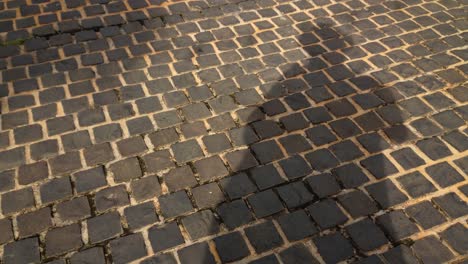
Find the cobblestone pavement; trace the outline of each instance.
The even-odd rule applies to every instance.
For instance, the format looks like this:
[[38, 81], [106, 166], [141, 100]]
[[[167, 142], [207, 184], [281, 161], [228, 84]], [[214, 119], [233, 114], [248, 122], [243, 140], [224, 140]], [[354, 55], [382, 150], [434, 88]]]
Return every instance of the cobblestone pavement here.
[[467, 134], [468, 104], [466, 39], [467, 35], [466, 0], [347, 0], [343, 1], [325, 0], [196, 0], [168, 2], [161, 0], [17, 0], [0, 2], [0, 91], [1, 107], [0, 156], [0, 263], [220, 263], [231, 262], [254, 263], [462, 263], [468, 251], [468, 179]]

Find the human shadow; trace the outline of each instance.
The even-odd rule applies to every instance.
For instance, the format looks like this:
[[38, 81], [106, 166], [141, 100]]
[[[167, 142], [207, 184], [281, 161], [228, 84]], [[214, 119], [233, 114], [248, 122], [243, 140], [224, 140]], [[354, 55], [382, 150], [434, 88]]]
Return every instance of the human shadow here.
[[[306, 21], [296, 26], [302, 31], [292, 39], [285, 39], [283, 48], [287, 52], [264, 56], [267, 67], [257, 74], [264, 83], [257, 89], [246, 89], [234, 95], [235, 100], [246, 107], [231, 116], [239, 125], [227, 132], [236, 150], [225, 155], [225, 159], [231, 170], [231, 175], [218, 181], [230, 200], [218, 207], [217, 214], [232, 233], [213, 239], [222, 262], [239, 261], [243, 256], [244, 246], [237, 227], [248, 225], [243, 232], [256, 253], [262, 255], [254, 263], [277, 263], [279, 257], [285, 263], [319, 263], [310, 252], [310, 248], [319, 253], [325, 263], [348, 261], [380, 263], [385, 259], [392, 263], [414, 263], [416, 258], [407, 246], [412, 241], [404, 239], [419, 231], [402, 210], [389, 211], [393, 207], [410, 199], [399, 187], [392, 175], [421, 165], [423, 161], [416, 156], [411, 148], [401, 146], [417, 138], [403, 123], [410, 117], [397, 103], [406, 97], [399, 91], [399, 87], [411, 89], [417, 83], [398, 80], [396, 76], [366, 59], [372, 52], [370, 47], [363, 47], [346, 26], [338, 28], [323, 18], [314, 22]], [[301, 241], [275, 255], [266, 252], [289, 242]], [[410, 175], [397, 179], [409, 184], [416, 175]], [[209, 254], [199, 263], [214, 263], [214, 258]], [[379, 255], [374, 253], [387, 248], [387, 253]], [[423, 195], [423, 190], [414, 196]], [[402, 224], [408, 225], [407, 229], [402, 228]], [[283, 237], [276, 228], [280, 227]], [[306, 243], [312, 237], [312, 243]]]
[[[258, 30], [235, 40], [241, 44], [244, 60], [239, 63], [248, 74], [235, 74], [243, 70], [221, 66], [224, 75], [235, 79], [236, 87], [224, 90], [226, 101], [220, 100], [218, 109], [204, 99], [202, 104], [218, 115], [222, 129], [218, 130], [210, 123], [213, 140], [213, 150], [205, 149], [205, 153], [213, 154], [202, 167], [197, 165], [204, 155], [201, 149], [194, 159], [184, 160], [180, 178], [189, 182], [170, 189], [169, 174], [158, 175], [166, 193], [173, 192], [174, 204], [181, 206], [178, 194], [187, 191], [193, 199], [195, 187], [206, 203], [211, 205], [221, 200], [215, 207], [203, 206], [185, 196], [183, 212], [164, 218], [166, 230], [160, 231], [159, 222], [149, 228], [149, 239], [155, 256], [148, 257], [142, 237], [135, 259], [146, 258], [140, 263], [178, 263], [172, 254], [174, 247], [182, 263], [246, 262], [259, 263], [335, 263], [343, 261], [365, 263], [419, 263], [410, 246], [413, 242], [411, 237], [420, 231], [413, 220], [424, 216], [418, 207], [403, 211], [397, 206], [435, 190], [434, 186], [414, 169], [424, 164], [413, 144], [419, 137], [405, 126], [406, 121], [426, 107], [422, 100], [408, 99], [422, 90], [414, 80], [401, 79], [388, 67], [394, 61], [378, 54], [391, 50], [381, 43], [366, 40], [356, 33], [351, 23], [336, 25], [319, 10], [315, 10], [312, 22], [309, 17], [292, 26], [292, 20], [280, 18], [274, 22], [282, 26], [281, 40], [268, 34], [267, 25], [258, 22]], [[154, 23], [158, 28], [165, 23], [174, 25], [182, 21], [180, 13], [160, 20], [167, 12], [157, 8]], [[116, 248], [126, 248], [115, 241], [112, 246], [105, 245], [106, 262], [119, 262]], [[133, 164], [149, 173], [152, 165], [143, 158], [132, 158]], [[151, 225], [158, 221], [154, 208], [150, 208], [150, 219]], [[171, 9], [186, 12], [185, 4], [181, 2]], [[155, 154], [154, 158], [173, 164], [171, 159]], [[438, 211], [429, 201], [421, 209]], [[148, 129], [136, 134], [145, 136], [154, 130], [151, 124]], [[204, 170], [215, 171], [214, 177], [203, 177]], [[137, 20], [135, 25], [141, 23], [150, 28], [150, 20]], [[207, 73], [207, 84], [218, 98]], [[152, 46], [158, 53], [165, 42]], [[169, 39], [173, 31], [158, 34]], [[201, 210], [192, 214], [192, 202]], [[186, 72], [187, 65], [179, 64], [180, 72]], [[186, 38], [179, 38], [178, 43], [185, 47]], [[154, 71], [155, 78], [168, 74]], [[194, 50], [203, 54], [203, 47], [197, 46]], [[178, 53], [178, 57], [188, 60], [185, 53]], [[185, 32], [191, 32], [191, 24], [186, 24]], [[261, 33], [263, 44], [256, 42]], [[218, 16], [217, 10], [210, 10], [212, 15]], [[250, 56], [261, 59], [254, 60], [244, 59]], [[188, 121], [191, 113], [183, 112]], [[255, 46], [259, 51], [250, 50], [249, 46]], [[183, 230], [184, 238], [180, 233], [178, 223]], [[183, 247], [186, 239], [190, 241], [188, 246]], [[143, 76], [137, 83], [148, 80]], [[245, 7], [253, 3], [245, 0]], [[226, 10], [236, 7], [225, 5]], [[269, 11], [262, 10], [267, 18]], [[132, 188], [132, 195], [139, 195]], [[127, 91], [138, 88], [126, 87]]]

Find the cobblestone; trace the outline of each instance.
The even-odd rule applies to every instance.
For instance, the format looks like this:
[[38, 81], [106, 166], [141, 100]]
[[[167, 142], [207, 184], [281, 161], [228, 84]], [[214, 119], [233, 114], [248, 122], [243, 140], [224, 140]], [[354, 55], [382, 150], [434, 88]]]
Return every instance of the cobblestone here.
[[466, 258], [467, 179], [467, 129], [465, 45], [466, 29], [461, 1], [377, 1], [363, 0], [341, 1], [313, 0], [286, 1], [266, 0], [236, 1], [136, 1], [67, 0], [59, 2], [17, 0], [0, 3], [0, 114], [0, 263], [224, 263], [338, 263], [420, 263], [463, 262]]

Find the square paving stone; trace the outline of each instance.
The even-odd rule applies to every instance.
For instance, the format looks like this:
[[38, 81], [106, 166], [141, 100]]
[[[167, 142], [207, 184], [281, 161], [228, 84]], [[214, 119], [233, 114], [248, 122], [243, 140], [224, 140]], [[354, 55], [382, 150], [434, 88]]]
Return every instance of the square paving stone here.
[[181, 263], [207, 264], [214, 264], [216, 263], [214, 258], [210, 250], [209, 246], [206, 242], [202, 242], [202, 243], [193, 244], [193, 245], [178, 250], [178, 254], [181, 261]]
[[49, 207], [46, 207], [41, 209], [31, 212], [20, 215], [17, 218], [17, 224], [19, 235], [21, 238], [37, 234], [45, 230], [49, 227], [52, 226], [51, 211]]
[[400, 123], [404, 123], [410, 116], [410, 114], [396, 105], [387, 105], [377, 109], [376, 111], [385, 121], [391, 125], [395, 125]]
[[375, 108], [383, 104], [383, 102], [379, 97], [372, 93], [365, 93], [363, 94], [358, 94], [352, 97], [352, 98], [359, 106], [365, 110]]
[[466, 202], [456, 194], [452, 192], [439, 197], [433, 198], [433, 202], [440, 208], [451, 218], [457, 218], [465, 215], [468, 214], [468, 206]]
[[104, 167], [99, 166], [94, 168], [93, 168], [75, 173], [73, 175], [75, 186], [76, 191], [79, 193], [87, 192], [98, 188], [107, 185], [105, 170], [104, 172]]
[[419, 240], [415, 241], [412, 248], [416, 255], [425, 263], [429, 262], [440, 263], [448, 262], [450, 260], [455, 257], [453, 254], [439, 239], [432, 235], [433, 236], [428, 236]]
[[222, 188], [227, 194], [231, 199], [236, 199], [247, 195], [256, 191], [257, 189], [250, 179], [249, 178], [245, 173], [240, 173], [234, 175], [230, 177], [223, 178], [220, 182], [220, 184]]
[[393, 263], [402, 263], [415, 264], [420, 263], [416, 257], [414, 255], [410, 248], [409, 248], [405, 245], [400, 245], [398, 246], [393, 248], [384, 253], [383, 256], [388, 262]]
[[280, 142], [288, 154], [292, 155], [293, 154], [303, 152], [311, 149], [311, 147], [307, 140], [303, 137], [303, 136], [295, 134], [297, 135], [288, 135], [279, 139]]
[[248, 197], [248, 201], [252, 208], [256, 216], [260, 218], [275, 214], [283, 210], [283, 206], [281, 202], [275, 193], [271, 190], [265, 190], [267, 191], [260, 192]]
[[182, 112], [188, 121], [193, 121], [206, 118], [212, 115], [211, 114], [211, 113], [207, 107], [202, 103], [197, 103], [195, 104], [191, 104], [182, 108]]
[[131, 104], [127, 103], [122, 103], [120, 104], [112, 104], [108, 106], [107, 105], [107, 110], [111, 119], [113, 121], [133, 116], [135, 113]]
[[262, 104], [263, 111], [269, 116], [273, 116], [286, 112], [286, 109], [282, 103], [277, 99], [273, 100], [271, 100]]
[[185, 138], [188, 138], [200, 136], [207, 134], [205, 125], [202, 121], [198, 121], [193, 123], [182, 124], [180, 127], [180, 129]]
[[263, 164], [269, 163], [269, 162], [273, 161], [278, 160], [284, 157], [284, 155], [276, 142], [277, 141], [270, 140], [272, 141], [266, 141], [254, 144], [250, 147], [255, 154], [259, 161]]
[[171, 146], [171, 148], [177, 161], [182, 163], [186, 162], [191, 161], [198, 158], [203, 157], [203, 152], [197, 142], [198, 141], [192, 140], [176, 143], [175, 144]]
[[75, 150], [81, 149], [89, 146], [92, 144], [91, 141], [90, 136], [88, 131], [80, 131], [68, 134], [62, 136], [62, 142], [66, 151]]
[[467, 242], [468, 235], [468, 231], [466, 227], [459, 223], [456, 223], [445, 230], [440, 234], [443, 240], [447, 241], [449, 245], [459, 253], [463, 254], [468, 251], [468, 240]]
[[417, 171], [412, 173], [406, 174], [398, 178], [398, 181], [409, 194], [414, 198], [418, 197], [437, 190], [430, 181], [425, 178], [420, 172]]
[[68, 226], [60, 227], [50, 230], [46, 235], [45, 240], [45, 251], [46, 257], [50, 257], [62, 254], [69, 251], [75, 250], [82, 246], [83, 244], [81, 236], [81, 228], [79, 224], [73, 224]]
[[437, 210], [431, 202], [427, 201], [424, 201], [406, 208], [405, 211], [411, 218], [415, 219], [417, 223], [425, 229], [428, 229], [443, 223], [446, 221], [445, 217]]
[[141, 114], [157, 112], [158, 111], [163, 109], [159, 100], [156, 96], [152, 96], [154, 97], [147, 97], [140, 99], [136, 101], [135, 102], [139, 111]]
[[146, 133], [153, 130], [154, 126], [153, 125], [148, 117], [140, 117], [142, 118], [137, 118], [125, 121], [130, 135], [134, 135]]
[[87, 164], [90, 166], [92, 166], [110, 161], [114, 159], [112, 148], [109, 143], [100, 143], [102, 144], [94, 145], [85, 149], [83, 153]]
[[43, 135], [42, 134], [42, 128], [41, 126], [36, 124], [37, 125], [32, 125], [24, 126], [17, 128], [15, 128], [13, 132], [14, 134], [15, 143], [19, 145], [20, 144], [22, 144], [42, 139]]
[[297, 130], [303, 129], [309, 126], [310, 124], [303, 116], [302, 114], [298, 113], [294, 113], [287, 116], [283, 117], [280, 118], [280, 122], [284, 125], [285, 129], [289, 132]]
[[221, 178], [225, 176], [229, 173], [225, 165], [219, 156], [213, 156], [208, 158], [196, 161], [194, 165], [199, 175], [201, 182], [203, 182], [211, 180], [217, 178]]
[[239, 171], [254, 167], [258, 165], [258, 163], [254, 156], [252, 154], [248, 149], [242, 149], [244, 150], [240, 150], [232, 152], [227, 153], [226, 156], [225, 156], [230, 168], [234, 171]]
[[319, 262], [312, 254], [308, 248], [304, 245], [304, 244], [301, 243], [294, 245], [284, 250], [279, 253], [282, 263], [289, 264], [318, 264]]
[[289, 241], [293, 241], [300, 240], [313, 235], [317, 233], [318, 229], [315, 226], [310, 218], [305, 212], [304, 210], [299, 210], [294, 212], [286, 214], [280, 216], [277, 220], [286, 236]]
[[85, 126], [89, 126], [104, 122], [105, 121], [105, 117], [102, 109], [90, 109], [92, 110], [88, 110], [80, 111], [77, 115], [79, 122], [80, 126], [85, 127]]
[[192, 189], [192, 194], [196, 204], [198, 208], [204, 208], [213, 207], [223, 202], [225, 199], [224, 195], [217, 183], [210, 183], [196, 187]]
[[362, 133], [362, 132], [354, 122], [347, 118], [344, 118], [339, 120], [335, 120], [329, 123], [330, 126], [337, 135], [342, 138], [346, 138], [350, 137], [355, 136]]
[[156, 151], [142, 156], [143, 161], [145, 165], [146, 172], [151, 173], [157, 172], [175, 167], [176, 166], [170, 153], [169, 150], [159, 150], [161, 151]]
[[[13, 170], [9, 170], [1, 172], [0, 173], [0, 191], [5, 191], [12, 190], [15, 186], [15, 171]], [[20, 168], [18, 173], [19, 175], [18, 176], [19, 178], [23, 178], [22, 174], [23, 174], [21, 167]], [[36, 167], [34, 165], [32, 167], [28, 167], [28, 168], [32, 168]], [[43, 173], [39, 173], [39, 175], [43, 175]]]
[[70, 259], [70, 263], [74, 264], [79, 263], [89, 263], [104, 264], [107, 262], [106, 261], [103, 249], [100, 247], [94, 247], [76, 253], [72, 255]]
[[452, 131], [442, 136], [443, 139], [459, 151], [464, 151], [468, 149], [468, 143], [467, 136], [459, 131]]
[[343, 162], [350, 161], [358, 158], [364, 155], [361, 151], [353, 142], [349, 140], [345, 140], [335, 144], [329, 147], [329, 148], [338, 159]]
[[305, 131], [308, 138], [312, 141], [313, 144], [317, 146], [321, 146], [332, 142], [337, 140], [336, 136], [325, 126], [323, 125], [319, 125], [321, 126], [315, 126]]
[[284, 243], [283, 240], [276, 229], [272, 221], [268, 221], [263, 223], [252, 226], [245, 229], [246, 235], [257, 253], [261, 253], [275, 248], [280, 246]]
[[378, 248], [388, 243], [388, 241], [381, 229], [369, 219], [365, 217], [365, 219], [358, 222], [352, 224], [346, 227], [346, 231], [357, 246], [357, 248], [363, 251], [370, 251]]
[[336, 100], [332, 102], [325, 104], [325, 105], [330, 111], [334, 116], [339, 117], [349, 116], [357, 112], [354, 106], [346, 99], [339, 99], [341, 100]]
[[78, 197], [71, 200], [67, 201], [57, 204], [56, 211], [56, 215], [62, 222], [78, 220], [91, 216], [91, 208], [88, 200], [86, 196], [82, 197]]
[[426, 173], [439, 185], [444, 188], [455, 184], [459, 182], [463, 181], [463, 179], [462, 175], [452, 167], [449, 163], [445, 162], [443, 162], [430, 166], [425, 169]]
[[420, 133], [424, 136], [428, 137], [429, 136], [434, 136], [440, 134], [443, 130], [433, 122], [426, 118], [422, 118], [411, 122], [411, 126], [412, 126]]
[[193, 209], [191, 202], [188, 196], [185, 191], [179, 191], [174, 193], [161, 196], [159, 199], [160, 204], [162, 213], [165, 217], [173, 217], [181, 215], [187, 213]]
[[21, 210], [33, 207], [35, 206], [35, 200], [32, 189], [30, 188], [25, 188], [18, 190], [13, 191], [2, 194], [1, 198], [2, 213], [5, 215], [21, 211]]
[[398, 210], [396, 211], [392, 211], [386, 214], [377, 217], [376, 219], [377, 223], [381, 226], [392, 241], [397, 242], [420, 231], [417, 226], [404, 214], [402, 210]]
[[391, 156], [406, 170], [408, 170], [419, 166], [425, 164], [424, 160], [419, 157], [411, 148], [404, 148], [399, 150], [398, 150], [391, 153]]
[[321, 149], [306, 154], [305, 157], [314, 169], [321, 171], [338, 166], [339, 162], [335, 156], [327, 149]]
[[97, 216], [96, 216], [87, 220], [88, 232], [89, 239], [91, 243], [98, 243], [110, 239], [119, 235], [123, 233], [123, 230], [121, 224], [121, 220], [120, 216], [118, 212], [111, 212]]
[[124, 157], [130, 156], [144, 152], [148, 149], [145, 143], [143, 138], [140, 136], [130, 138], [121, 140], [117, 142], [117, 147], [121, 155]]
[[375, 202], [371, 199], [363, 192], [359, 190], [354, 191], [350, 192], [338, 196], [338, 200], [343, 207], [348, 211], [353, 218], [357, 218], [361, 216], [371, 215], [377, 212], [378, 208]]
[[166, 263], [164, 264], [177, 264], [177, 262], [173, 254], [174, 253], [164, 253], [162, 254], [148, 258], [140, 262], [143, 264]]
[[339, 185], [335, 178], [332, 174], [328, 173], [325, 173], [317, 175], [308, 177], [305, 180], [308, 184], [311, 189], [312, 189], [313, 193], [319, 197], [319, 198], [323, 198], [337, 193], [341, 190]]
[[148, 236], [151, 243], [152, 249], [153, 247], [154, 252], [159, 252], [176, 246], [184, 243], [184, 239], [181, 234], [180, 230], [176, 222], [171, 222], [173, 223], [166, 224], [162, 226], [154, 226], [148, 230]]
[[362, 128], [367, 132], [378, 130], [384, 127], [385, 125], [383, 121], [373, 112], [368, 112], [366, 113], [361, 115], [355, 118], [355, 120], [361, 128]]
[[236, 128], [229, 130], [229, 135], [231, 139], [231, 140], [235, 146], [240, 146], [249, 145], [258, 141], [259, 139], [252, 128], [248, 126], [237, 128]]
[[110, 242], [110, 248], [112, 256], [113, 261], [117, 264], [124, 263], [128, 263], [132, 261], [143, 257], [147, 255], [147, 252], [143, 237], [141, 233], [137, 233], [115, 239]]
[[295, 111], [301, 109], [306, 108], [310, 106], [310, 104], [305, 96], [301, 93], [297, 93], [285, 97], [284, 99], [287, 104]]
[[203, 141], [205, 146], [210, 153], [216, 153], [221, 152], [230, 148], [231, 148], [231, 144], [229, 140], [225, 134], [213, 134], [215, 135], [211, 135], [203, 137]]
[[402, 203], [408, 200], [405, 194], [398, 189], [394, 183], [390, 180], [385, 180], [383, 181], [366, 186], [366, 189], [371, 196], [384, 208], [388, 208], [395, 205]]
[[341, 261], [345, 260], [353, 256], [354, 252], [353, 248], [350, 242], [339, 233], [338, 232], [330, 234], [323, 236], [314, 238], [313, 241], [317, 248], [319, 253], [322, 257], [326, 263], [337, 263]]
[[39, 242], [37, 237], [33, 237], [25, 239], [16, 241], [5, 245], [4, 248], [3, 258], [6, 263], [40, 263], [40, 253]]
[[264, 166], [257, 166], [251, 169], [250, 171], [250, 175], [253, 180], [257, 186], [260, 190], [264, 190], [282, 183], [286, 180], [285, 179], [281, 177], [276, 168], [271, 164]]
[[163, 179], [166, 184], [166, 185], [171, 192], [176, 191], [183, 190], [181, 189], [193, 187], [198, 184], [193, 173], [190, 167], [186, 165], [181, 167], [175, 168], [169, 171], [168, 173], [164, 174]]
[[384, 129], [384, 133], [388, 136], [389, 139], [396, 144], [402, 144], [406, 142], [415, 140], [418, 138], [407, 126], [403, 125], [395, 125], [391, 127], [389, 127]]
[[118, 185], [103, 189], [97, 192], [94, 197], [96, 209], [101, 212], [109, 209], [118, 207], [126, 205], [130, 203], [129, 197], [126, 189], [124, 185]]
[[280, 263], [277, 258], [274, 254], [270, 254], [257, 259], [247, 263], [251, 264], [276, 264]]
[[213, 213], [209, 210], [203, 210], [182, 218], [181, 222], [185, 229], [193, 240], [194, 240], [211, 235], [216, 234], [220, 229], [219, 224], [216, 219]]
[[[46, 178], [49, 176], [48, 167], [47, 163], [45, 161], [41, 161], [41, 162], [34, 163], [20, 166], [18, 169], [18, 183], [22, 185], [26, 185]], [[4, 177], [0, 177], [1, 178], [5, 180], [5, 186], [8, 183], [6, 173]], [[2, 189], [0, 185], [0, 190]]]
[[364, 134], [357, 137], [358, 142], [369, 152], [371, 153], [375, 153], [386, 149], [390, 147], [390, 145], [382, 136], [377, 133], [371, 133], [367, 134]]
[[238, 232], [229, 233], [215, 238], [214, 242], [216, 246], [216, 250], [222, 262], [231, 262], [239, 260], [246, 257], [250, 255], [250, 253], [245, 241], [241, 234]]
[[[28, 117], [28, 113], [25, 109], [24, 111], [20, 111], [12, 113], [3, 114], [2, 116], [2, 120], [1, 124], [3, 129], [8, 129], [15, 128], [15, 127], [28, 124], [29, 116]], [[49, 128], [49, 125], [46, 126]], [[72, 117], [67, 117], [70, 118]]]
[[311, 173], [313, 171], [312, 170], [305, 160], [300, 156], [296, 155], [287, 159], [281, 160], [279, 163], [285, 174], [289, 179], [293, 179], [303, 177]]
[[336, 202], [330, 199], [325, 199], [307, 207], [307, 209], [314, 220], [318, 224], [321, 229], [327, 229], [339, 225], [344, 224], [348, 219], [347, 217], [338, 206]]
[[82, 167], [79, 153], [77, 152], [69, 152], [55, 157], [50, 160], [49, 162], [50, 168], [51, 166], [51, 171], [54, 175], [58, 175], [71, 172], [79, 169]]
[[122, 160], [112, 164], [109, 166], [109, 170], [113, 173], [114, 181], [118, 183], [128, 181], [134, 178], [137, 178], [142, 176], [142, 171], [139, 162], [137, 158], [131, 158], [123, 160]]
[[5, 218], [1, 220], [0, 221], [0, 243], [4, 244], [9, 241], [14, 239], [12, 221], [9, 219]]
[[425, 139], [417, 142], [416, 144], [419, 149], [431, 159], [436, 160], [452, 155], [452, 153], [443, 142], [439, 139], [434, 137], [434, 138]]
[[258, 134], [261, 139], [265, 139], [274, 137], [282, 134], [283, 133], [283, 129], [278, 125], [278, 123], [272, 120], [263, 120], [253, 123], [252, 125], [256, 133]]
[[122, 137], [122, 130], [119, 124], [107, 124], [97, 127], [93, 128], [93, 131], [95, 138], [96, 143], [108, 142], [109, 141], [114, 141]]
[[332, 170], [333, 175], [335, 175], [335, 176], [340, 183], [346, 188], [356, 188], [369, 181], [369, 179], [359, 166], [353, 163], [350, 163], [336, 168]]
[[455, 108], [456, 114], [454, 111], [450, 110], [443, 111], [433, 115], [432, 118], [439, 124], [445, 128], [452, 129], [458, 128], [458, 127], [462, 126], [465, 122], [461, 117], [463, 117], [464, 118], [467, 116], [461, 112], [458, 111], [457, 112]]
[[127, 223], [130, 230], [135, 230], [140, 228], [154, 223], [158, 221], [158, 219], [154, 205], [152, 202], [145, 202], [147, 203], [140, 204], [125, 208], [124, 212]]
[[295, 208], [296, 207], [301, 206], [313, 200], [315, 196], [305, 187], [304, 183], [300, 182], [293, 182], [276, 188], [277, 193], [289, 209]]
[[254, 219], [251, 212], [243, 200], [239, 199], [240, 200], [235, 200], [231, 202], [225, 203], [221, 205], [217, 208], [217, 211], [225, 225], [230, 229], [233, 229], [240, 226], [248, 223]]
[[468, 157], [464, 157], [456, 160], [454, 160], [454, 162], [458, 168], [459, 168], [465, 173], [467, 173], [468, 171]]
[[360, 162], [362, 166], [364, 166], [368, 171], [372, 173], [373, 176], [379, 179], [383, 178], [398, 172], [397, 168], [393, 165], [389, 159], [383, 154], [379, 154], [372, 156], [365, 159]]
[[313, 124], [318, 124], [323, 123], [329, 121], [333, 119], [325, 107], [314, 107], [312, 108], [311, 108], [304, 110], [304, 113], [308, 120]]
[[400, 101], [399, 104], [401, 106], [412, 115], [415, 116], [420, 116], [425, 114], [431, 111], [431, 108], [420, 99], [416, 97], [415, 97], [402, 101]]

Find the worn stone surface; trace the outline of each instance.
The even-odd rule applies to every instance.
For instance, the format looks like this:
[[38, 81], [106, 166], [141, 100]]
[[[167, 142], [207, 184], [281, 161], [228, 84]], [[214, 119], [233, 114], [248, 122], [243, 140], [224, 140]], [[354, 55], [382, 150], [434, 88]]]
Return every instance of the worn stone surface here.
[[467, 183], [467, 108], [466, 1], [450, 0], [347, 0], [343, 1], [315, 0], [184, 1], [162, 0], [109, 1], [105, 0], [13, 0], [0, 2], [0, 263], [309, 263], [421, 263], [461, 262], [466, 259]]

